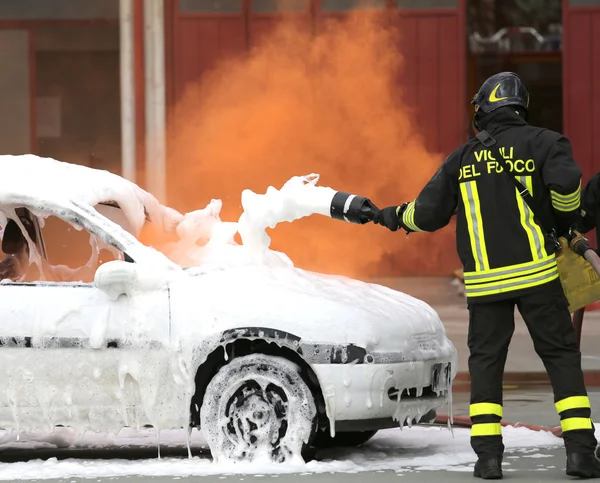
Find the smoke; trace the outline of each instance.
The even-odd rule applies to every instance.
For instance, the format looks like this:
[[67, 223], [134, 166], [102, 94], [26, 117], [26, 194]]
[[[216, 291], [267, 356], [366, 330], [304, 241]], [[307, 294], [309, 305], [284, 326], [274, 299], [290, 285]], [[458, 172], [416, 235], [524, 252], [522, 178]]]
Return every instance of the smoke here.
[[[213, 198], [223, 199], [222, 219], [236, 221], [242, 211], [240, 203], [242, 189], [248, 188], [263, 194], [269, 185], [280, 188], [291, 176], [320, 173], [319, 185], [368, 197], [380, 207], [412, 200], [443, 161], [441, 154], [428, 152], [417, 128], [413, 112], [403, 103], [400, 78], [403, 67], [402, 46], [401, 33], [379, 16], [362, 13], [320, 24], [316, 35], [297, 23], [282, 21], [247, 53], [221, 62], [203, 75], [199, 82], [188, 87], [174, 110], [169, 137], [169, 203], [178, 209], [187, 211], [205, 206]], [[289, 224], [283, 224], [270, 231], [272, 249], [285, 251], [298, 267], [328, 273], [337, 273], [355, 277], [451, 273], [456, 266], [452, 227], [437, 234], [412, 234], [407, 241], [403, 232], [393, 233], [382, 227], [373, 225], [352, 225], [315, 215]]]

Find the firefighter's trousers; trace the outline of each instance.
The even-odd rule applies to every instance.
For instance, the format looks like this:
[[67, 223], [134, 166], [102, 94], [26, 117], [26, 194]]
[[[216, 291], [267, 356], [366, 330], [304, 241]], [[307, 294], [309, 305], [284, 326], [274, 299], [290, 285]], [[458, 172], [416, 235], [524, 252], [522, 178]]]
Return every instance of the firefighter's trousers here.
[[559, 280], [555, 280], [513, 299], [484, 303], [469, 304], [470, 318], [468, 340], [471, 383], [470, 415], [472, 423], [471, 444], [476, 454], [483, 459], [501, 455], [504, 450], [500, 423], [502, 419], [502, 389], [503, 375], [509, 344], [515, 328], [514, 315], [516, 306], [523, 318], [531, 335], [536, 353], [542, 360], [552, 385], [556, 410], [559, 416], [567, 453], [583, 452], [588, 453], [593, 452], [597, 444], [594, 434], [590, 405], [585, 386], [581, 366], [581, 355], [576, 342], [576, 335], [568, 308], [568, 303]]

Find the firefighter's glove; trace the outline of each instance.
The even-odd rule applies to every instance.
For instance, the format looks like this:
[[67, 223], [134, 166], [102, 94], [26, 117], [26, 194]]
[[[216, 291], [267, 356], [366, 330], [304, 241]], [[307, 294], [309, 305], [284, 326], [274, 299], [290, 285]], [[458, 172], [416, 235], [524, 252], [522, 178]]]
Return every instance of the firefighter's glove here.
[[374, 221], [375, 224], [379, 224], [387, 228], [392, 231], [396, 231], [401, 227], [408, 231], [404, 226], [402, 222], [402, 215], [406, 207], [407, 203], [400, 206], [393, 206], [387, 207], [381, 210], [377, 217]]

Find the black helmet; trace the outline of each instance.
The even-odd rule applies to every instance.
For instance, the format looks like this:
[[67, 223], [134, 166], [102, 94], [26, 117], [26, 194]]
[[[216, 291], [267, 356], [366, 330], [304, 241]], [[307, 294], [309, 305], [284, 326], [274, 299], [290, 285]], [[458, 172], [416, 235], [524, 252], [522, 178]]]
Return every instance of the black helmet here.
[[529, 105], [529, 93], [526, 87], [522, 81], [515, 73], [509, 72], [502, 72], [492, 76], [485, 81], [473, 98], [471, 104], [479, 106], [480, 110], [485, 113], [489, 113], [501, 107], [508, 106], [520, 106], [526, 110]]

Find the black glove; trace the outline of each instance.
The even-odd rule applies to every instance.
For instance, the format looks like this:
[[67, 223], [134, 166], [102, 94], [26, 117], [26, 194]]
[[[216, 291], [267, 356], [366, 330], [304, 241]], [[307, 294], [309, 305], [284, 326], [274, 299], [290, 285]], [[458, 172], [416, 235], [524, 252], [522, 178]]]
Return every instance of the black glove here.
[[392, 206], [381, 209], [377, 216], [373, 220], [375, 224], [379, 224], [386, 227], [392, 231], [397, 231], [400, 227], [404, 228], [407, 232], [411, 230], [407, 229], [402, 222], [402, 216], [408, 204], [409, 203], [405, 203], [400, 206]]

